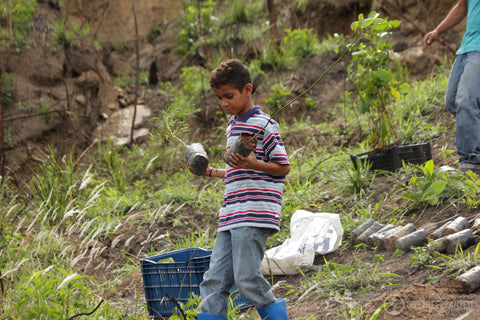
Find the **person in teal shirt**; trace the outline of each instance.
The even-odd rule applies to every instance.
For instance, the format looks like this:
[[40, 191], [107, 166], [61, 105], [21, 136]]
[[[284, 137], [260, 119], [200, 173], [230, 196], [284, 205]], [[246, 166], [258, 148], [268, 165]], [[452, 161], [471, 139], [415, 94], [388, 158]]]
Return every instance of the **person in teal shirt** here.
[[445, 102], [447, 108], [456, 118], [456, 138], [457, 152], [459, 156], [459, 170], [463, 172], [470, 170], [480, 175], [480, 0], [459, 0], [446, 16], [435, 29], [424, 36], [424, 47], [429, 48], [438, 39], [439, 35], [455, 26], [467, 17], [465, 33], [450, 73], [447, 88]]

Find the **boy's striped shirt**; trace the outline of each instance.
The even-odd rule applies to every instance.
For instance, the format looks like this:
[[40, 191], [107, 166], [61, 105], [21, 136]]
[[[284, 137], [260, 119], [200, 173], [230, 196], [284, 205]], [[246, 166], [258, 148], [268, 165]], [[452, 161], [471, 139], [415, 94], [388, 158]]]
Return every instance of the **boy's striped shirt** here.
[[[230, 167], [227, 163], [226, 168], [224, 201], [220, 213], [218, 230], [223, 231], [238, 227], [261, 227], [279, 230], [280, 217], [285, 176], [277, 176], [254, 170]], [[269, 115], [261, 111], [260, 107], [255, 106], [238, 119], [234, 116], [230, 119], [227, 130], [227, 151], [243, 133], [257, 134], [257, 145], [254, 151], [256, 157], [259, 161], [268, 162], [272, 161], [285, 165], [289, 164], [285, 149], [279, 133], [279, 126], [275, 121], [271, 120]], [[269, 124], [261, 131], [269, 120]]]

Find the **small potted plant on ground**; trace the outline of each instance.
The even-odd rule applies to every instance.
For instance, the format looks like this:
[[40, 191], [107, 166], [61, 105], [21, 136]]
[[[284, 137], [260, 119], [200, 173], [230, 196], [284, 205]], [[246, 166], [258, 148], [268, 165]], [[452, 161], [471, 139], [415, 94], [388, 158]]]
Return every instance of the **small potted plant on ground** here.
[[369, 131], [369, 144], [373, 151], [358, 155], [351, 155], [354, 166], [357, 166], [359, 161], [367, 164], [373, 170], [381, 169], [392, 171], [402, 166], [404, 162], [420, 164], [425, 162], [431, 158], [430, 144], [400, 145], [402, 140], [398, 128], [398, 120], [394, 115], [394, 100], [409, 92], [409, 84], [399, 77], [395, 69], [395, 64], [390, 50], [393, 45], [389, 42], [387, 36], [393, 28], [397, 28], [401, 21], [395, 20], [389, 21], [388, 18], [380, 18], [378, 13], [372, 11], [367, 18], [360, 14], [358, 21], [352, 22], [352, 30], [361, 40], [352, 55], [352, 61], [348, 68], [349, 74], [354, 86], [358, 98], [356, 104], [359, 113], [368, 115]]

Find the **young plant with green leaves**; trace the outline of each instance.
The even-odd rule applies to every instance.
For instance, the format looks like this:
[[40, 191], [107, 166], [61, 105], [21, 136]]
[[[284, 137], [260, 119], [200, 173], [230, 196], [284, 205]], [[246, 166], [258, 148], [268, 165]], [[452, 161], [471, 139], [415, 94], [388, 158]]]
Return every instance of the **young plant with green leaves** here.
[[278, 112], [285, 104], [288, 100], [292, 93], [286, 87], [283, 83], [277, 83], [279, 84], [274, 84], [271, 88], [272, 92], [270, 93], [265, 101], [265, 103], [270, 113]]
[[13, 101], [13, 96], [15, 89], [14, 80], [15, 82], [15, 74], [6, 72], [6, 73], [0, 75], [0, 102], [2, 106], [7, 105]]
[[332, 180], [336, 186], [334, 190], [339, 190], [339, 192], [345, 195], [358, 195], [363, 196], [368, 195], [367, 193], [377, 174], [371, 170], [370, 171], [371, 164], [364, 164], [357, 160], [357, 166], [349, 165], [343, 162], [343, 170], [338, 170], [332, 174]]
[[197, 1], [195, 4], [193, 1], [187, 1], [186, 7], [182, 14], [181, 25], [181, 29], [179, 33], [178, 41], [180, 53], [185, 56], [190, 53], [195, 53], [195, 49], [203, 42], [202, 37], [208, 35], [213, 27], [212, 15], [214, 8], [214, 4], [211, 0], [204, 2]]
[[390, 50], [393, 44], [387, 37], [393, 29], [399, 26], [400, 21], [396, 20], [389, 21], [388, 18], [380, 18], [378, 13], [372, 11], [366, 19], [361, 13], [358, 20], [352, 23], [352, 30], [362, 40], [352, 55], [352, 61], [348, 68], [351, 80], [354, 84], [358, 99], [356, 106], [360, 114], [367, 114], [370, 127], [369, 138], [370, 145], [377, 148], [384, 149], [393, 144], [398, 144], [400, 140], [397, 129], [398, 125], [397, 120], [394, 116], [394, 109], [393, 103], [395, 98], [399, 98], [409, 90], [409, 85], [403, 79], [399, 79]]
[[71, 271], [61, 269], [57, 270], [52, 266], [39, 270], [31, 270], [23, 276], [22, 285], [16, 288], [18, 296], [18, 300], [13, 308], [7, 308], [7, 317], [17, 318], [28, 319], [59, 319], [61, 315], [67, 318], [87, 310], [93, 309], [94, 301], [89, 289], [85, 282], [89, 277], [77, 274]]
[[446, 200], [455, 201], [461, 201], [466, 197], [475, 198], [480, 191], [478, 182], [473, 181], [462, 175], [454, 174], [441, 168], [435, 169], [433, 160], [428, 160], [424, 166], [416, 165], [411, 165], [423, 175], [413, 175], [410, 179], [409, 184], [405, 186], [406, 191], [403, 195], [404, 198], [413, 202], [412, 208], [417, 208], [422, 205], [437, 205]]
[[283, 38], [283, 42], [281, 47], [283, 51], [283, 62], [286, 67], [291, 67], [297, 65], [298, 61], [305, 58], [313, 56], [319, 53], [320, 44], [317, 36], [313, 33], [313, 29], [294, 29], [296, 30], [284, 29], [285, 34]]
[[336, 315], [340, 315], [344, 317], [344, 319], [349, 320], [354, 320], [358, 319], [367, 320], [373, 320], [377, 319], [381, 312], [387, 305], [387, 303], [382, 304], [381, 306], [376, 309], [372, 315], [367, 315], [363, 306], [355, 302], [349, 302], [345, 301], [343, 297], [339, 296], [339, 300], [343, 302], [342, 309], [342, 313], [335, 313]]

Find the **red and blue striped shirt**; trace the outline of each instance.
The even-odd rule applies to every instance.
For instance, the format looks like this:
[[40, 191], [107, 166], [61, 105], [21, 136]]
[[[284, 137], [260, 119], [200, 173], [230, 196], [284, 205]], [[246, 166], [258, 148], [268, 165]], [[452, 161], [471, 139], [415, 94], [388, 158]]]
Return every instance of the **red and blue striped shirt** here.
[[[249, 169], [235, 168], [227, 164], [226, 168], [224, 201], [220, 210], [218, 231], [223, 231], [239, 227], [256, 227], [269, 228], [278, 231], [280, 227], [280, 218], [285, 176], [270, 175], [264, 172]], [[279, 132], [279, 125], [267, 114], [262, 111], [259, 106], [255, 106], [244, 115], [240, 117], [232, 116], [228, 124], [227, 133], [227, 151], [243, 133], [254, 135], [257, 131], [257, 145], [254, 151], [257, 160], [265, 162], [276, 162], [280, 164], [288, 165], [289, 163], [284, 145]], [[270, 122], [265, 126], [270, 119]]]

